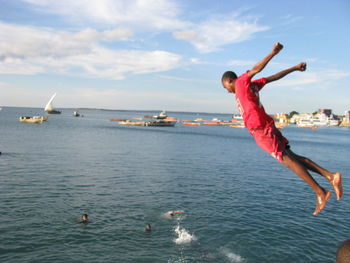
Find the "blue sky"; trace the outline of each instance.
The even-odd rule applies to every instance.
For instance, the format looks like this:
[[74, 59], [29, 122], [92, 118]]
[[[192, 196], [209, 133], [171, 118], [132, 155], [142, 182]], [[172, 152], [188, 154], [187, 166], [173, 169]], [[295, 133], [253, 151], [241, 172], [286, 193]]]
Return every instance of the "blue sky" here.
[[268, 76], [303, 61], [308, 63], [307, 72], [294, 72], [283, 79], [266, 86], [261, 93], [261, 99], [267, 113], [288, 112], [295, 110], [302, 112], [312, 112], [320, 108], [330, 108], [339, 115], [350, 108], [350, 51], [350, 2], [346, 0], [325, 1], [321, 0], [268, 1], [204, 0], [190, 1], [178, 0], [11, 0], [0, 0], [0, 106], [44, 107], [53, 93], [58, 92], [54, 102], [54, 107], [86, 107], [116, 109], [155, 110], [237, 113], [234, 97], [223, 89], [220, 81], [222, 73], [230, 69], [240, 74], [253, 67], [255, 63], [270, 52], [275, 41], [282, 43], [284, 48], [256, 78]]

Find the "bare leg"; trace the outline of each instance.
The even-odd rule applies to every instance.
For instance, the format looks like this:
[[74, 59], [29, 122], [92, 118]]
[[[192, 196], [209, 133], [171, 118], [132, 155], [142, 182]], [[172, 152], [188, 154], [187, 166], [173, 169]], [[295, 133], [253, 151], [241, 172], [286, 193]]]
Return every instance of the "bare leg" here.
[[332, 185], [338, 200], [340, 200], [343, 194], [342, 181], [341, 173], [337, 172], [331, 172], [323, 168], [308, 158], [298, 155], [293, 152], [289, 149], [288, 150], [288, 155], [302, 163], [307, 169], [319, 174], [325, 177]]
[[304, 165], [296, 159], [294, 158], [292, 154], [290, 154], [290, 150], [285, 150], [283, 157], [282, 163], [288, 168], [290, 169], [307, 183], [309, 184], [314, 191], [316, 195], [316, 206], [315, 210], [313, 214], [316, 215], [321, 211], [323, 210], [331, 194], [330, 191], [323, 189], [314, 179], [309, 173]]

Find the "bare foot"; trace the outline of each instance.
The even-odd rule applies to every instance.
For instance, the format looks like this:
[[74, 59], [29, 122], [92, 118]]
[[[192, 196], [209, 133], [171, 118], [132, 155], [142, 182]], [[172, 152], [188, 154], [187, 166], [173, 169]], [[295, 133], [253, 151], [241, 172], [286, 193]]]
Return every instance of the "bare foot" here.
[[335, 193], [337, 197], [337, 200], [340, 200], [342, 196], [343, 192], [342, 184], [342, 180], [341, 173], [338, 172], [333, 174], [333, 179], [330, 181], [334, 189]]
[[318, 195], [317, 194], [317, 199], [315, 211], [314, 211], [313, 215], [315, 215], [315, 216], [324, 209], [325, 205], [326, 205], [327, 201], [331, 195], [331, 192], [327, 190], [325, 190], [323, 195], [322, 196]]

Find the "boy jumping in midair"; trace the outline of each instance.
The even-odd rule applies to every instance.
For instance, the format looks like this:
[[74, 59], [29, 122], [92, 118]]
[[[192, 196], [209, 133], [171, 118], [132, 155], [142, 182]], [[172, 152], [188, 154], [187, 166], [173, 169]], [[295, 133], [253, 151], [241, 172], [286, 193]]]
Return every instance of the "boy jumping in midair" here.
[[315, 172], [325, 177], [332, 185], [338, 201], [340, 200], [343, 193], [341, 173], [337, 172], [331, 172], [321, 167], [308, 158], [295, 154], [290, 148], [288, 141], [275, 126], [274, 121], [265, 111], [259, 100], [259, 91], [263, 88], [265, 84], [278, 80], [290, 73], [296, 71], [306, 71], [306, 63], [304, 62], [266, 78], [262, 78], [255, 80], [251, 80], [255, 75], [263, 70], [268, 63], [283, 47], [280, 43], [276, 43], [271, 52], [250, 70], [238, 77], [234, 72], [230, 71], [225, 72], [222, 77], [222, 86], [230, 93], [235, 93], [237, 105], [244, 120], [245, 125], [259, 146], [264, 150], [270, 154], [277, 160], [287, 167], [309, 184], [316, 194], [316, 207], [313, 214], [316, 215], [324, 208], [331, 194], [331, 192], [321, 187], [310, 174], [307, 170]]

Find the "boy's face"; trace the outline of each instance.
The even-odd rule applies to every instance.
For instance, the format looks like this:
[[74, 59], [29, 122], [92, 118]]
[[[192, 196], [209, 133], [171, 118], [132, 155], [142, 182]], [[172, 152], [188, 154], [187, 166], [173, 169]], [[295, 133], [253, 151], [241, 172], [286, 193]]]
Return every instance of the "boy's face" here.
[[230, 93], [235, 93], [235, 80], [231, 79], [224, 79], [226, 80], [222, 81], [222, 84], [225, 89]]

